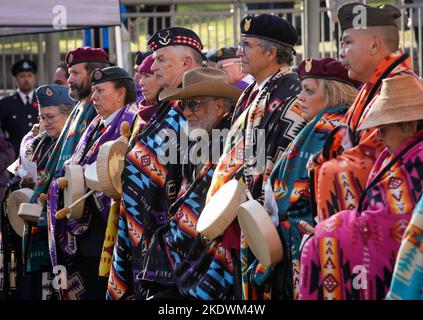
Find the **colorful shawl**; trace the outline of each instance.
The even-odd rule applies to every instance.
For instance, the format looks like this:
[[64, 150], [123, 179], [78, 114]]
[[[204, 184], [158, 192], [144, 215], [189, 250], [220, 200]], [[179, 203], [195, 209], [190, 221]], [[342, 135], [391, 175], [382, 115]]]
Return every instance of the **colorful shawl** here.
[[396, 258], [404, 232], [410, 220], [412, 212], [423, 190], [423, 174], [422, 170], [423, 152], [423, 129], [407, 140], [395, 154], [390, 155], [387, 148], [381, 153], [372, 169], [367, 186], [360, 200], [356, 209], [342, 211], [316, 226], [314, 236], [306, 242], [301, 257], [299, 299], [333, 299], [337, 300], [346, 299], [364, 299], [369, 300], [385, 298], [389, 288]]
[[[298, 295], [299, 273], [299, 263], [300, 257], [299, 248], [304, 233], [299, 223], [302, 219], [312, 225], [312, 216], [310, 210], [310, 182], [306, 165], [311, 156], [321, 150], [329, 133], [345, 121], [344, 115], [348, 109], [348, 105], [342, 105], [326, 109], [317, 115], [313, 119], [298, 135], [288, 148], [281, 159], [276, 165], [270, 177], [279, 213], [279, 231], [284, 247], [284, 261], [276, 267], [276, 272], [281, 275], [273, 285], [274, 289], [279, 286], [278, 292], [283, 296], [277, 298], [287, 299], [296, 299]], [[260, 275], [260, 281], [251, 274], [249, 278], [254, 280], [254, 285], [264, 281], [261, 270]], [[253, 263], [249, 270], [253, 271], [253, 265], [263, 270], [264, 266]], [[269, 272], [263, 271], [269, 276]], [[277, 299], [274, 293], [273, 298]]]
[[[205, 205], [207, 194], [213, 175], [215, 166], [212, 162], [212, 156], [213, 146], [220, 144], [223, 148], [224, 138], [210, 144], [210, 159], [202, 168], [193, 181], [192, 175], [193, 171], [188, 169], [193, 165], [187, 163], [184, 178], [178, 199], [169, 209], [169, 213], [172, 217], [168, 223], [156, 231], [153, 237], [147, 259], [148, 263], [145, 267], [142, 280], [147, 284], [153, 281], [160, 285], [172, 286], [177, 285], [179, 292], [185, 296], [198, 299], [224, 299], [230, 297], [233, 289], [232, 270], [232, 262], [230, 258], [230, 252], [221, 246], [218, 241], [209, 247], [196, 230], [196, 225], [199, 217]], [[215, 129], [220, 130], [230, 129], [231, 115], [227, 115]]]
[[421, 198], [413, 212], [411, 220], [405, 232], [397, 258], [390, 289], [386, 299], [393, 300], [423, 300], [423, 198]]
[[[78, 219], [56, 221], [55, 214], [60, 207], [58, 181], [54, 180], [51, 185], [48, 195], [48, 223], [50, 256], [53, 267], [60, 264], [66, 266], [70, 281], [73, 283], [72, 287], [65, 292], [65, 297], [76, 299], [84, 299], [84, 293], [82, 278], [75, 269], [72, 264], [72, 257], [77, 254], [77, 237], [84, 235], [89, 226], [94, 214], [98, 213], [105, 222], [107, 222], [111, 203], [111, 199], [101, 192], [95, 192], [92, 197], [87, 198], [82, 217]], [[132, 109], [132, 105], [128, 106], [122, 107], [115, 117], [109, 125], [100, 129], [101, 116], [97, 116], [90, 124], [76, 147], [73, 155], [64, 165], [77, 164], [83, 166], [88, 165], [96, 161], [97, 156], [99, 149], [104, 143], [117, 139], [120, 135], [120, 129], [122, 122], [126, 121], [132, 125], [137, 111]], [[57, 249], [60, 250], [63, 261], [59, 261]], [[65, 166], [62, 171], [62, 176], [65, 171]], [[101, 252], [97, 253], [100, 257]]]
[[383, 79], [413, 73], [409, 56], [398, 51], [389, 55], [379, 64], [369, 82], [363, 86], [346, 116], [349, 129], [341, 128], [335, 130], [328, 138], [327, 144], [333, 144], [325, 148], [325, 152], [318, 157], [310, 174], [312, 178], [312, 203], [317, 204], [313, 209], [320, 222], [342, 210], [351, 210], [356, 207], [364, 186], [369, 176], [370, 171], [377, 157], [384, 147], [382, 143], [376, 138], [376, 130], [372, 129], [356, 132], [359, 126], [366, 117], [368, 112], [379, 94]]
[[[114, 251], [110, 273], [107, 297], [109, 299], [126, 299], [134, 294], [137, 299], [144, 299], [149, 293], [144, 291], [137, 280], [145, 262], [145, 255], [150, 245], [151, 238], [157, 228], [167, 223], [169, 217], [167, 213], [169, 208], [176, 199], [180, 188], [182, 179], [180, 150], [182, 149], [180, 143], [181, 136], [186, 127], [186, 122], [181, 111], [176, 106], [174, 102], [164, 102], [150, 121], [148, 125], [144, 127], [130, 145], [125, 160], [125, 164], [122, 176], [123, 197], [120, 211], [118, 235]], [[176, 164], [164, 164], [159, 160], [165, 142], [159, 135], [166, 130], [176, 138], [170, 140], [171, 147], [177, 154]]]
[[[59, 177], [65, 161], [69, 159], [72, 155], [76, 146], [84, 133], [88, 125], [96, 115], [96, 112], [92, 100], [88, 99], [80, 101], [74, 108], [69, 116], [59, 137], [55, 145], [52, 153], [37, 183], [31, 203], [35, 203], [41, 193], [46, 193], [53, 178], [57, 178]], [[45, 218], [43, 223], [46, 223]]]
[[[99, 275], [102, 277], [109, 277], [112, 263], [113, 249], [117, 239], [119, 216], [119, 211], [122, 200], [113, 201], [110, 209], [105, 238], [99, 268]], [[155, 104], [149, 105], [144, 98], [141, 102], [137, 103], [138, 113], [132, 125], [131, 136], [128, 143], [131, 145], [138, 134], [150, 121], [153, 116], [157, 111], [159, 105]]]
[[[276, 161], [281, 156], [285, 149], [301, 130], [305, 123], [296, 104], [294, 104], [295, 98], [288, 99], [297, 95], [300, 90], [300, 83], [296, 74], [292, 73], [285, 74], [279, 70], [271, 78], [234, 122], [229, 133], [223, 153], [217, 165], [209, 191], [208, 198], [215, 194], [225, 183], [232, 179], [237, 179], [246, 185], [255, 199], [262, 199], [264, 194], [264, 185], [273, 168]], [[222, 244], [226, 249], [234, 252], [233, 259], [243, 261], [241, 266], [236, 265], [234, 274], [228, 274], [228, 278], [236, 276], [230, 281], [237, 284], [241, 276], [240, 267], [242, 272], [242, 288], [235, 285], [234, 292], [235, 298], [240, 299], [242, 294], [243, 299], [253, 299], [265, 294], [255, 292], [254, 288], [250, 287], [246, 278], [247, 270], [254, 258], [241, 234], [239, 224], [235, 221], [225, 232], [222, 239]], [[247, 99], [254, 85], [253, 83], [240, 98], [234, 114], [238, 114], [240, 109], [244, 109], [245, 99]], [[259, 156], [264, 155], [264, 165], [260, 169], [257, 165], [255, 156]], [[260, 141], [258, 134], [260, 129], [264, 131], [265, 142]]]

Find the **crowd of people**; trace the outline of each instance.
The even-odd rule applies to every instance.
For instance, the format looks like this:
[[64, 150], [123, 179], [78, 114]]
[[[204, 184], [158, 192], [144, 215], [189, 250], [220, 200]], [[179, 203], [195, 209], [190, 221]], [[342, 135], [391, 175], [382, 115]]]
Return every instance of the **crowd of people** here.
[[[2, 200], [0, 240], [0, 298], [46, 300], [196, 299], [243, 300], [344, 300], [423, 299], [423, 199], [423, 84], [412, 68], [409, 55], [399, 50], [399, 34], [396, 22], [401, 12], [393, 5], [372, 7], [358, 3], [343, 4], [336, 13], [342, 32], [338, 58], [304, 59], [297, 67], [292, 65], [299, 34], [289, 21], [275, 15], [247, 16], [240, 22], [241, 40], [237, 48], [221, 48], [205, 55], [200, 37], [190, 29], [173, 26], [158, 31], [148, 39], [149, 52], [137, 54], [132, 77], [127, 70], [112, 65], [106, 52], [100, 48], [82, 47], [69, 51], [54, 75], [54, 84], [42, 85], [35, 89], [37, 66], [30, 60], [17, 61], [12, 68], [18, 91], [0, 101], [0, 196]], [[357, 5], [366, 10], [365, 27], [356, 28]], [[265, 215], [256, 220], [262, 209]], [[258, 205], [251, 210], [250, 201]], [[279, 236], [265, 238], [273, 232]]]

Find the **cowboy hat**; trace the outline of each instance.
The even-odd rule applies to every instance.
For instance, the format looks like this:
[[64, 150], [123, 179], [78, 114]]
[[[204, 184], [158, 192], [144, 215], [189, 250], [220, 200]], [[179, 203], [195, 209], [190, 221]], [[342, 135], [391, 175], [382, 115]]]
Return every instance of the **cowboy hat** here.
[[237, 101], [242, 91], [239, 89], [229, 84], [225, 72], [212, 68], [201, 67], [185, 72], [183, 79], [182, 88], [167, 88], [161, 91], [158, 99], [162, 101], [175, 100], [181, 100], [189, 98], [206, 96], [207, 97], [227, 98], [233, 101]]
[[366, 118], [361, 125], [358, 130], [361, 130], [378, 127], [382, 125], [419, 120], [423, 118], [423, 84], [413, 76], [409, 75], [405, 76], [399, 76], [383, 80], [380, 94], [374, 102]]

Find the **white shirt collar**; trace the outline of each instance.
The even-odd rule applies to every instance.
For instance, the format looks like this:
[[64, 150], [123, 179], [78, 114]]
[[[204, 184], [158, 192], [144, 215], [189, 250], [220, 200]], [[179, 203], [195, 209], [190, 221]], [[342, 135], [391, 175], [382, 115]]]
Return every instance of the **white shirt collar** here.
[[263, 81], [259, 84], [256, 84], [256, 87], [258, 87], [260, 91], [261, 90], [262, 90], [265, 85], [270, 79], [272, 76], [272, 75], [270, 76]]
[[33, 96], [35, 91], [33, 89], [30, 93], [26, 94], [24, 94], [19, 88], [17, 91], [21, 98], [25, 105], [26, 103], [26, 98], [27, 94], [29, 98], [29, 102], [32, 103]]
[[106, 127], [114, 120], [121, 109], [120, 107], [119, 109], [114, 112], [109, 116], [105, 119], [102, 119], [101, 121], [104, 125]]

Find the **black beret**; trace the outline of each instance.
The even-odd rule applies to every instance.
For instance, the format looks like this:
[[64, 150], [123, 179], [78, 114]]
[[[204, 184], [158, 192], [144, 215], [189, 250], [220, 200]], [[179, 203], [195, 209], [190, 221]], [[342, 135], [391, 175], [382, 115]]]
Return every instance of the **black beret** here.
[[214, 60], [216, 63], [222, 60], [236, 58], [238, 58], [236, 54], [237, 50], [237, 49], [233, 47], [230, 47], [226, 48], [222, 48], [218, 50], [217, 51], [215, 54]]
[[256, 16], [248, 16], [244, 18], [241, 22], [241, 31], [242, 35], [260, 38], [278, 43], [288, 47], [293, 48], [298, 40], [298, 35], [296, 29], [286, 20], [277, 16], [268, 14], [263, 14]]
[[159, 31], [152, 36], [148, 40], [148, 44], [151, 49], [155, 51], [158, 49], [169, 46], [182, 45], [190, 47], [202, 54], [203, 46], [200, 39], [197, 34], [193, 31], [189, 29], [181, 27], [170, 27]]
[[[358, 2], [346, 4], [340, 7], [337, 13], [342, 32], [343, 31], [354, 27], [358, 28], [362, 28], [374, 26], [393, 26], [398, 27], [394, 19], [401, 17], [401, 13], [399, 9], [395, 6], [389, 4], [385, 4], [377, 7], [372, 7]], [[362, 17], [367, 19], [367, 21], [363, 21]], [[355, 18], [359, 16], [356, 22]], [[353, 25], [357, 22], [357, 26]]]
[[68, 105], [75, 106], [75, 100], [71, 99], [68, 93], [69, 89], [61, 86], [53, 85], [44, 85], [39, 87], [36, 91], [36, 95], [38, 102], [40, 108], [44, 107], [64, 105]]
[[27, 59], [23, 59], [14, 63], [11, 69], [11, 73], [16, 77], [18, 73], [22, 72], [27, 71], [33, 72], [35, 74], [37, 71], [37, 67], [35, 63], [35, 62], [32, 61]]
[[111, 67], [107, 67], [102, 69], [98, 68], [92, 73], [91, 80], [91, 84], [93, 85], [109, 81], [123, 79], [127, 79], [132, 80], [132, 79], [128, 72], [125, 70], [119, 67], [115, 66]]

